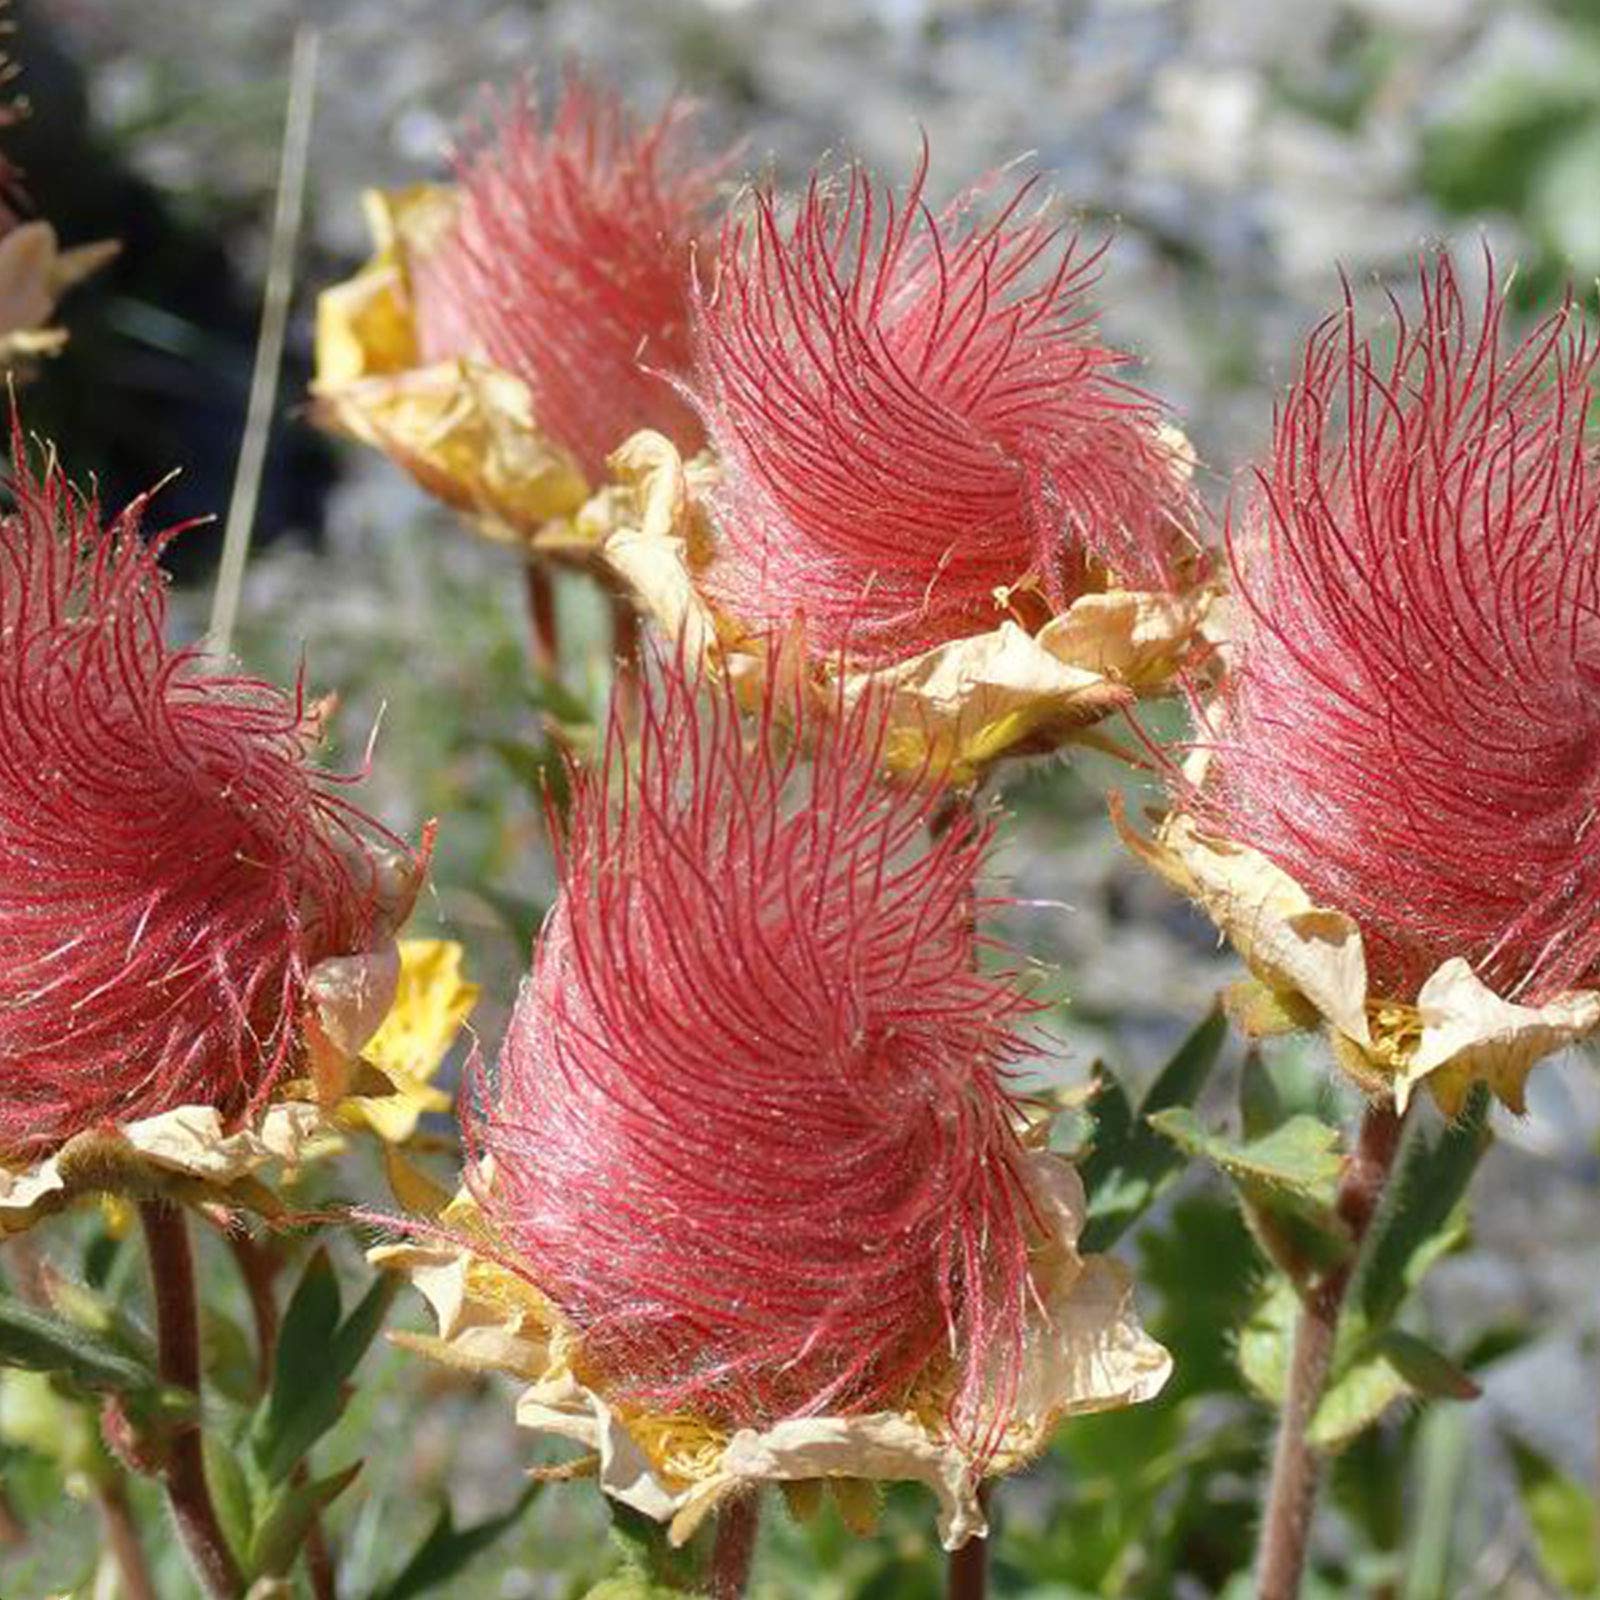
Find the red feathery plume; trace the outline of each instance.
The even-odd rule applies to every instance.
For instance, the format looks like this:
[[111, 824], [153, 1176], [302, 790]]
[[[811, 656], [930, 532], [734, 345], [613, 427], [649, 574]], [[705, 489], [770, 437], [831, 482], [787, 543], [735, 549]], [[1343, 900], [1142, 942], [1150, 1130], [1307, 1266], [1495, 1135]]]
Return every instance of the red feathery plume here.
[[478, 353], [526, 383], [539, 427], [572, 453], [587, 474], [598, 481], [608, 454], [637, 428], [656, 428], [690, 454], [703, 442], [699, 423], [665, 375], [683, 371], [689, 359], [688, 306], [692, 248], [701, 235], [726, 161], [706, 161], [689, 144], [693, 107], [676, 100], [650, 125], [639, 124], [615, 94], [569, 74], [547, 129], [530, 94], [523, 93], [495, 112], [489, 130], [458, 162], [461, 211], [442, 243], [413, 265], [412, 282], [420, 344], [426, 360]]
[[1422, 317], [1413, 328], [1400, 315], [1396, 350], [1384, 365], [1357, 332], [1351, 299], [1310, 338], [1303, 372], [1277, 416], [1274, 453], [1231, 555], [1249, 629], [1219, 708], [1215, 763], [1196, 804], [1208, 827], [1261, 849], [1320, 902], [1346, 910], [1363, 930], [1375, 992], [1407, 1000], [1442, 960], [1461, 955], [1498, 992], [1537, 1001], [1565, 988], [1600, 983], [1600, 480], [1600, 457], [1587, 433], [1596, 350], [1569, 304], [1513, 350], [1504, 347], [1493, 270], [1481, 313], [1466, 307], [1448, 256], [1421, 270]]
[[776, 631], [803, 613], [812, 646], [884, 662], [997, 625], [997, 590], [1030, 585], [1038, 594], [1013, 600], [1020, 613], [1061, 610], [1090, 585], [1092, 561], [1146, 587], [1164, 586], [1185, 494], [1157, 430], [1156, 403], [1112, 375], [1125, 358], [1097, 344], [1083, 301], [1104, 251], [1081, 255], [1075, 239], [1056, 252], [1059, 232], [1025, 183], [991, 222], [967, 219], [972, 195], [937, 219], [922, 201], [927, 153], [904, 197], [877, 190], [862, 169], [851, 169], [842, 197], [815, 174], [792, 222], [782, 223], [772, 191], [757, 191], [752, 215], [725, 223], [713, 285], [698, 290], [694, 306], [695, 398], [726, 478], [715, 500], [719, 552], [707, 575], [708, 591], [735, 615]]
[[97, 505], [78, 496], [55, 465], [35, 477], [14, 425], [13, 509], [0, 520], [0, 1153], [37, 1155], [87, 1128], [201, 1103], [238, 1117], [260, 1102], [298, 1059], [307, 973], [323, 957], [365, 950], [378, 903], [372, 822], [331, 791], [335, 780], [306, 762], [316, 721], [299, 698], [255, 679], [207, 674], [196, 654], [165, 645], [166, 587], [154, 553], [139, 537], [142, 500], [102, 528]]
[[737, 1425], [899, 1406], [925, 1379], [982, 1449], [1014, 1398], [1029, 1290], [1030, 1204], [1007, 1069], [1023, 1047], [1015, 1026], [1031, 1007], [1009, 978], [975, 972], [974, 885], [990, 830], [963, 820], [929, 841], [938, 794], [876, 783], [881, 733], [870, 710], [818, 730], [814, 764], [804, 765], [770, 701], [750, 734], [722, 690], [702, 717], [691, 685], [671, 671], [646, 693], [636, 755], [614, 715], [602, 775], [579, 775], [562, 886], [508, 1031], [490, 1109], [472, 1129], [477, 1153], [494, 1159], [483, 1202], [509, 1254], [579, 1332], [584, 1369], [627, 1402]]

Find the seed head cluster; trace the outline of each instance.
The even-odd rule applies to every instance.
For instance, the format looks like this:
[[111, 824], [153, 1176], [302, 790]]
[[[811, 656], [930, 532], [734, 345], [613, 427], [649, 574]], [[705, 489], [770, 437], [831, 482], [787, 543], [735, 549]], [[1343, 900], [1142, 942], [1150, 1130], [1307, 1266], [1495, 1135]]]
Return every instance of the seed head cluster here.
[[717, 553], [706, 586], [729, 611], [763, 629], [782, 629], [800, 612], [813, 647], [881, 663], [998, 625], [997, 590], [1015, 590], [1010, 611], [1035, 625], [1096, 584], [1097, 567], [1144, 588], [1164, 585], [1186, 499], [1152, 401], [1116, 376], [1124, 358], [1097, 341], [1083, 301], [1101, 257], [1062, 237], [1027, 183], [985, 221], [975, 195], [937, 216], [924, 203], [925, 161], [904, 194], [879, 189], [862, 170], [814, 177], [791, 217], [768, 188], [724, 225], [715, 274], [702, 274], [694, 306], [694, 396], [725, 478], [716, 499]]
[[84, 1129], [198, 1103], [238, 1118], [262, 1100], [298, 1062], [306, 976], [321, 958], [365, 950], [377, 907], [376, 826], [339, 795], [338, 782], [307, 762], [316, 723], [299, 696], [254, 679], [210, 672], [196, 654], [165, 643], [166, 590], [153, 543], [140, 539], [140, 503], [105, 524], [54, 465], [37, 476], [25, 464], [21, 433], [13, 433], [12, 507], [0, 520], [0, 1152], [9, 1157], [44, 1152]]
[[1481, 305], [1470, 305], [1446, 256], [1423, 271], [1421, 317], [1409, 324], [1397, 308], [1394, 353], [1384, 356], [1359, 331], [1351, 302], [1313, 334], [1301, 374], [1278, 413], [1273, 450], [1230, 545], [1245, 635], [1216, 714], [1212, 772], [1196, 802], [1209, 827], [1261, 849], [1320, 901], [1349, 912], [1363, 929], [1375, 991], [1406, 1000], [1443, 960], [1462, 955], [1496, 991], [1536, 1002], [1568, 987], [1600, 984], [1600, 461], [1590, 424], [1596, 347], [1570, 306], [1516, 345], [1502, 336], [1503, 304], [1492, 280]]
[[494, 1162], [484, 1201], [509, 1252], [579, 1333], [585, 1369], [624, 1402], [739, 1425], [901, 1406], [920, 1386], [946, 1404], [973, 1441], [1014, 1395], [1022, 1347], [1032, 1217], [1008, 1076], [1030, 1005], [1010, 978], [975, 971], [974, 888], [989, 830], [963, 821], [929, 840], [936, 796], [877, 782], [881, 719], [859, 710], [818, 732], [811, 764], [781, 732], [773, 699], [747, 728], [722, 690], [697, 710], [694, 686], [670, 670], [647, 693], [636, 751], [614, 721], [602, 774], [579, 776], [559, 901], [544, 931], [471, 1138]]

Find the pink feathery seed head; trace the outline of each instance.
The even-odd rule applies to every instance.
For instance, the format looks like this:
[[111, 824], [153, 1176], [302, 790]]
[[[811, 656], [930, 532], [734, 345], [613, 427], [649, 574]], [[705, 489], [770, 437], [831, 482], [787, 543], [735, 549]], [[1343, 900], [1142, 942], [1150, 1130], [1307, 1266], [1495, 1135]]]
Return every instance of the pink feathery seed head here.
[[87, 1128], [149, 1116], [182, 1104], [213, 1105], [231, 1119], [246, 1114], [303, 1061], [301, 1026], [309, 972], [322, 958], [367, 950], [383, 900], [379, 843], [398, 843], [337, 794], [339, 781], [307, 763], [318, 720], [300, 699], [260, 680], [208, 674], [198, 655], [165, 644], [166, 581], [139, 530], [142, 501], [103, 526], [95, 502], [79, 497], [54, 463], [35, 475], [14, 423], [10, 510], [0, 517], [0, 1154], [37, 1156]]
[[1261, 849], [1320, 902], [1346, 910], [1363, 930], [1375, 993], [1406, 1000], [1444, 959], [1461, 956], [1499, 993], [1536, 1002], [1568, 987], [1600, 985], [1600, 490], [1600, 459], [1590, 427], [1596, 347], [1570, 303], [1519, 345], [1507, 340], [1492, 265], [1482, 307], [1467, 304], [1447, 254], [1422, 267], [1420, 318], [1399, 321], [1393, 355], [1380, 356], [1358, 331], [1352, 298], [1310, 338], [1302, 373], [1277, 414], [1274, 450], [1230, 548], [1245, 614], [1242, 650], [1217, 710], [1212, 768], [1194, 804], [1208, 827]]
[[927, 152], [905, 193], [880, 188], [858, 167], [836, 182], [816, 174], [788, 220], [769, 188], [724, 224], [715, 273], [696, 285], [692, 392], [725, 476], [714, 503], [718, 552], [706, 579], [714, 598], [740, 618], [776, 630], [803, 614], [811, 646], [886, 662], [999, 624], [998, 591], [1016, 590], [1011, 613], [1033, 623], [1063, 608], [1109, 570], [1125, 583], [1163, 588], [1188, 514], [1188, 491], [1158, 430], [1159, 406], [1116, 376], [1125, 358], [1098, 343], [1083, 301], [1103, 257], [1062, 236], [1030, 180], [985, 221], [974, 191], [937, 217], [923, 201]]
[[749, 728], [720, 688], [698, 709], [694, 684], [666, 669], [646, 692], [636, 748], [613, 713], [603, 773], [578, 775], [560, 897], [541, 938], [492, 1082], [468, 1128], [476, 1156], [493, 1158], [482, 1200], [508, 1253], [578, 1332], [585, 1372], [626, 1403], [738, 1425], [900, 1406], [914, 1393], [946, 1397], [957, 1436], [989, 1449], [1015, 1398], [1038, 1215], [1025, 1180], [1010, 1076], [1033, 1005], [1010, 978], [975, 971], [974, 889], [990, 830], [967, 819], [930, 838], [937, 793], [880, 785], [881, 716], [858, 710], [818, 733], [809, 765], [769, 701]]
[[706, 159], [692, 143], [693, 106], [676, 99], [650, 124], [635, 119], [616, 94], [570, 72], [547, 125], [527, 90], [494, 110], [484, 134], [458, 158], [459, 212], [440, 244], [413, 265], [411, 279], [421, 351], [426, 360], [478, 354], [526, 383], [538, 424], [598, 482], [608, 454], [631, 433], [646, 426], [664, 432], [687, 455], [703, 443], [699, 422], [672, 384], [689, 361], [688, 303], [692, 252], [705, 231], [728, 158]]

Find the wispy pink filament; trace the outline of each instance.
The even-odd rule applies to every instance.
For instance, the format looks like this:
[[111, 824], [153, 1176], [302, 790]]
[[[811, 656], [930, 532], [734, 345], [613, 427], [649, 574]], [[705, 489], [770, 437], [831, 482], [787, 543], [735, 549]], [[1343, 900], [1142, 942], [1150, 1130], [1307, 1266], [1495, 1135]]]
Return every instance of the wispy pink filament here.
[[301, 701], [260, 680], [209, 674], [195, 654], [165, 645], [166, 587], [152, 551], [139, 538], [139, 503], [102, 528], [96, 506], [79, 498], [56, 467], [35, 478], [14, 433], [13, 509], [0, 520], [0, 1153], [38, 1153], [89, 1127], [199, 1103], [237, 1117], [268, 1093], [297, 1060], [305, 977], [321, 957], [364, 949], [374, 913], [377, 885], [366, 843], [374, 829], [305, 758], [311, 722]]
[[1570, 986], [1600, 984], [1600, 461], [1589, 425], [1596, 349], [1570, 305], [1513, 348], [1502, 338], [1502, 304], [1492, 282], [1481, 310], [1465, 304], [1448, 257], [1423, 270], [1421, 319], [1399, 327], [1396, 353], [1384, 360], [1358, 332], [1351, 301], [1311, 337], [1302, 374], [1278, 414], [1274, 447], [1232, 552], [1247, 623], [1243, 651], [1218, 709], [1216, 763], [1198, 804], [1210, 826], [1262, 849], [1320, 901], [1347, 910], [1362, 928], [1377, 993], [1408, 999], [1442, 960], [1461, 955], [1499, 993], [1537, 1001]]
[[705, 228], [724, 162], [704, 160], [691, 147], [692, 108], [676, 100], [650, 125], [635, 121], [616, 94], [570, 75], [547, 127], [530, 95], [521, 95], [496, 112], [491, 129], [459, 159], [460, 212], [441, 245], [413, 266], [412, 281], [422, 354], [429, 360], [464, 354], [484, 356], [528, 385], [538, 426], [573, 454], [591, 479], [601, 478], [606, 456], [634, 431], [649, 426], [665, 433], [688, 454], [700, 446], [700, 424], [665, 375], [681, 373], [689, 359], [688, 302], [692, 247]]
[[1030, 1006], [1010, 979], [974, 971], [973, 894], [989, 831], [962, 821], [930, 843], [935, 795], [877, 785], [874, 716], [857, 712], [820, 734], [814, 766], [804, 764], [777, 728], [770, 703], [754, 728], [742, 726], [722, 692], [697, 711], [692, 688], [672, 673], [647, 693], [637, 751], [613, 721], [603, 774], [580, 777], [560, 899], [543, 934], [473, 1140], [494, 1162], [485, 1202], [510, 1254], [580, 1333], [584, 1360], [615, 1398], [737, 1425], [903, 1405], [917, 1386], [940, 1392], [979, 1449], [977, 1411], [1007, 1413], [1020, 1361], [1032, 1209], [1023, 1181], [1007, 1067], [1022, 1046], [1015, 1028]]
[[1025, 183], [991, 221], [976, 221], [962, 207], [935, 218], [922, 200], [925, 164], [902, 197], [853, 168], [839, 189], [815, 175], [791, 222], [770, 190], [757, 191], [750, 216], [725, 224], [715, 274], [706, 276], [694, 302], [694, 396], [726, 478], [715, 500], [719, 551], [706, 580], [713, 595], [739, 617], [777, 631], [801, 614], [816, 649], [887, 661], [1000, 623], [996, 589], [1032, 588], [1013, 605], [1019, 615], [1061, 609], [1089, 585], [1091, 560], [1142, 586], [1164, 584], [1185, 499], [1167, 447], [1158, 439], [1156, 404], [1114, 375], [1125, 358], [1097, 343], [1083, 303], [1101, 258], [1065, 244]]

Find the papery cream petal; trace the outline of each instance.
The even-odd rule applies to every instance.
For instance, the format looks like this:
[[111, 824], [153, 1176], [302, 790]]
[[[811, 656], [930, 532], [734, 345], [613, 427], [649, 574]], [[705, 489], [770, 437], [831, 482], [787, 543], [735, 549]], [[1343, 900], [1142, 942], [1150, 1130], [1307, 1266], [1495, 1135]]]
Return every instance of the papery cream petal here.
[[[1571, 991], [1538, 1006], [1523, 1006], [1495, 994], [1460, 956], [1443, 962], [1423, 983], [1413, 1004], [1370, 993], [1361, 933], [1355, 921], [1339, 910], [1316, 904], [1299, 884], [1257, 850], [1204, 834], [1182, 810], [1169, 813], [1151, 839], [1130, 829], [1114, 804], [1113, 813], [1128, 847], [1204, 909], [1262, 983], [1282, 1002], [1274, 1024], [1293, 1024], [1309, 1010], [1326, 1023], [1340, 1060], [1367, 1090], [1392, 1088], [1402, 1108], [1419, 1083], [1426, 1082], [1447, 1115], [1459, 1111], [1473, 1082], [1485, 1082], [1511, 1109], [1521, 1111], [1527, 1074], [1541, 1058], [1600, 1028], [1600, 990]], [[1191, 782], [1204, 778], [1202, 766], [1190, 774]]]
[[[410, 1274], [434, 1311], [439, 1330], [437, 1355], [454, 1364], [523, 1374], [535, 1379], [516, 1404], [520, 1424], [569, 1440], [595, 1456], [601, 1487], [615, 1498], [669, 1525], [670, 1538], [682, 1543], [726, 1496], [765, 1481], [908, 1480], [927, 1483], [938, 1499], [941, 1536], [950, 1548], [985, 1530], [972, 1454], [949, 1434], [941, 1409], [785, 1419], [767, 1428], [724, 1431], [693, 1418], [647, 1416], [614, 1403], [581, 1376], [572, 1360], [582, 1341], [559, 1330], [557, 1315], [507, 1269], [472, 1256], [470, 1237], [484, 1225], [475, 1199], [463, 1190], [439, 1222], [462, 1230], [465, 1241], [385, 1246], [368, 1254], [376, 1265]], [[990, 1471], [1010, 1471], [1037, 1454], [1060, 1419], [1140, 1401], [1156, 1394], [1170, 1373], [1170, 1356], [1137, 1325], [1129, 1276], [1119, 1264], [1076, 1252], [1085, 1211], [1082, 1185], [1068, 1162], [1046, 1151], [1029, 1155], [1028, 1181], [1047, 1232], [1032, 1263], [1039, 1308], [1029, 1329], [1018, 1395]]]
[[319, 1107], [306, 1102], [290, 1101], [269, 1105], [253, 1125], [230, 1133], [213, 1106], [183, 1106], [115, 1128], [78, 1134], [53, 1155], [23, 1170], [0, 1169], [0, 1234], [19, 1231], [82, 1194], [104, 1192], [132, 1193], [191, 1192], [199, 1185], [216, 1190], [218, 1199], [229, 1199], [232, 1187], [263, 1172], [295, 1168], [321, 1155], [336, 1141]]
[[1416, 1084], [1426, 1079], [1447, 1114], [1458, 1111], [1472, 1082], [1484, 1080], [1513, 1111], [1522, 1112], [1527, 1074], [1540, 1059], [1600, 1029], [1600, 990], [1572, 991], [1538, 1006], [1525, 1006], [1503, 999], [1482, 983], [1465, 959], [1455, 958], [1441, 965], [1422, 985], [1416, 1004], [1421, 1036], [1397, 1080], [1397, 1096], [1402, 1106]]
[[1316, 904], [1295, 880], [1256, 850], [1202, 833], [1187, 814], [1176, 810], [1163, 821], [1154, 840], [1139, 836], [1118, 819], [1123, 838], [1130, 848], [1183, 893], [1197, 901], [1254, 972], [1271, 987], [1302, 995], [1335, 1027], [1363, 1048], [1369, 1045], [1367, 969], [1361, 931], [1344, 913]]

